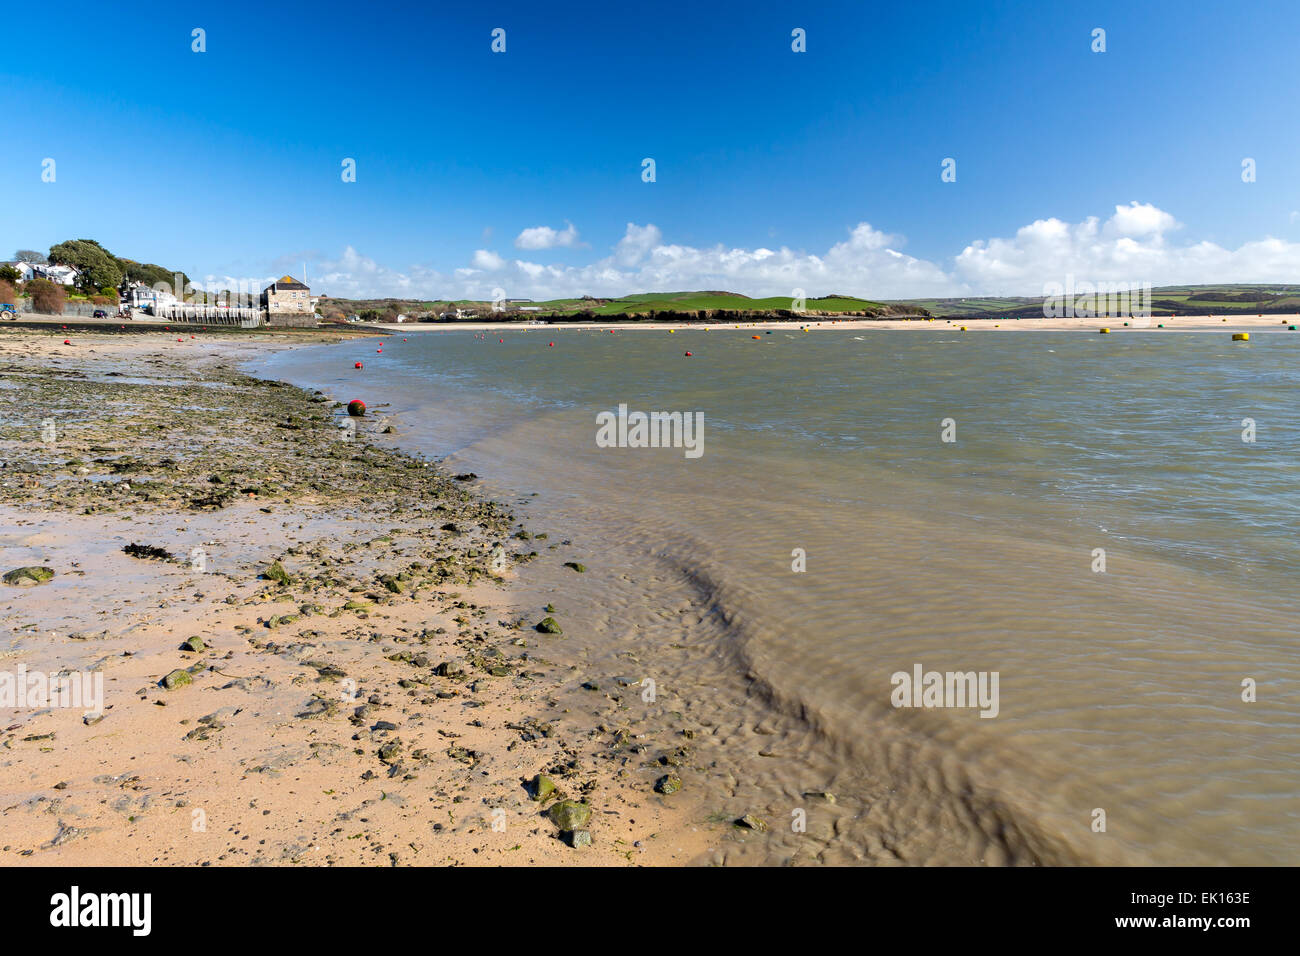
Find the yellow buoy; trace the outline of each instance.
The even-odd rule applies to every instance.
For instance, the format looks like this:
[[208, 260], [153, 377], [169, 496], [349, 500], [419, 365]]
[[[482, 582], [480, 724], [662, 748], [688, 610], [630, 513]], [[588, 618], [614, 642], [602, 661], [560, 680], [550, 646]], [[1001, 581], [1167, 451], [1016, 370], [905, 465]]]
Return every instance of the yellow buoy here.
[[960, 326], [960, 331], [966, 331], [968, 327], [964, 326]]
[[1233, 341], [1249, 341], [1250, 336], [1249, 333], [1241, 332], [1243, 333], [1235, 333], [1231, 336]]
[[1102, 334], [1106, 334], [1110, 333], [1110, 329], [1108, 327], [1104, 327], [1099, 330], [1101, 335]]

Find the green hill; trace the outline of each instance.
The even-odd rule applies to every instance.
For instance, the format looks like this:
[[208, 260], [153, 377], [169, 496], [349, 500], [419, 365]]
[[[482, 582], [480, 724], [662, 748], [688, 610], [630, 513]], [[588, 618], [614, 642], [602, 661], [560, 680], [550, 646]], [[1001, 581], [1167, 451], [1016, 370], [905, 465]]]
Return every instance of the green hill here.
[[[475, 311], [475, 320], [519, 321], [528, 319], [642, 321], [652, 318], [671, 322], [747, 320], [761, 318], [800, 321], [809, 316], [833, 316], [883, 318], [902, 316], [983, 319], [1041, 317], [1044, 313], [1044, 297], [1007, 297], [931, 298], [877, 301], [842, 295], [831, 295], [806, 299], [804, 313], [794, 313], [790, 297], [754, 298], [726, 291], [681, 291], [631, 294], [615, 298], [585, 296], [539, 301], [518, 300], [508, 304], [505, 311], [493, 313], [490, 301], [385, 299], [381, 300], [325, 299], [321, 310], [329, 318], [355, 313], [372, 322], [404, 313], [416, 320], [435, 317], [452, 306]], [[1151, 313], [1158, 316], [1203, 314], [1230, 315], [1294, 313], [1300, 311], [1300, 285], [1272, 284], [1162, 286], [1151, 290]], [[1081, 296], [1074, 304], [1078, 312], [1088, 305]], [[1102, 296], [1098, 310], [1104, 313], [1107, 305]]]
[[802, 315], [838, 314], [879, 317], [900, 314], [917, 314], [914, 308], [841, 295], [832, 295], [806, 299], [803, 313], [793, 313], [793, 300], [786, 296], [754, 299], [741, 294], [722, 291], [684, 291], [632, 294], [616, 298], [602, 298], [587, 296], [539, 301], [514, 301], [502, 312], [492, 312], [492, 302], [408, 300], [359, 300], [327, 299], [322, 302], [322, 311], [357, 314], [372, 318], [378, 313], [405, 313], [415, 318], [433, 317], [452, 306], [474, 310], [479, 320], [497, 318], [508, 320], [531, 318], [580, 319], [585, 317], [615, 320], [639, 320], [654, 316], [677, 321], [702, 320], [708, 318], [762, 316], [771, 318], [786, 317], [796, 321]]

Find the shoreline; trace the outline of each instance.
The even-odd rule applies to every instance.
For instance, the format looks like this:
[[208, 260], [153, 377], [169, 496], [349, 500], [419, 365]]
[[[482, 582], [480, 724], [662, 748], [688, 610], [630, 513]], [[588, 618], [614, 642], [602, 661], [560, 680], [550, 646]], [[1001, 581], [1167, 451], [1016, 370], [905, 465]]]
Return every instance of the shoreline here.
[[[802, 526], [770, 534], [757, 524], [729, 541], [725, 507], [692, 508], [728, 486], [651, 469], [639, 484], [627, 468], [587, 469], [581, 444], [590, 442], [589, 411], [621, 393], [618, 366], [631, 364], [665, 394], [688, 395], [695, 372], [674, 358], [676, 337], [615, 340], [603, 330], [576, 349], [547, 349], [547, 338], [514, 338], [514, 347], [496, 345], [497, 335], [425, 339], [423, 349], [390, 366], [381, 359], [404, 350], [399, 332], [365, 373], [351, 371], [355, 350], [347, 347], [288, 355], [264, 364], [265, 374], [328, 390], [338, 397], [397, 402], [412, 421], [438, 424], [403, 432], [402, 440], [418, 450], [445, 448], [448, 434], [458, 443], [447, 464], [493, 477], [504, 494], [542, 491], [536, 506], [568, 529], [597, 561], [582, 585], [599, 585], [599, 606], [578, 609], [578, 639], [599, 635], [587, 650], [605, 661], [605, 678], [622, 672], [623, 659], [649, 663], [665, 686], [681, 688], [689, 713], [714, 730], [707, 744], [693, 743], [711, 770], [687, 787], [711, 787], [716, 805], [733, 814], [749, 810], [770, 821], [800, 806], [790, 795], [835, 793], [838, 803], [809, 811], [810, 832], [797, 840], [773, 833], [765, 863], [939, 861], [947, 863], [1142, 863], [1145, 847], [1075, 839], [1065, 807], [1084, 796], [1062, 784], [1054, 802], [1023, 797], [1021, 786], [1037, 777], [1004, 769], [1032, 764], [1009, 746], [1002, 761], [971, 760], [972, 774], [959, 779], [949, 749], [925, 739], [952, 726], [886, 714], [859, 750], [852, 729], [868, 707], [840, 708], [838, 701], [864, 703], [855, 690], [820, 696], [782, 677], [782, 665], [804, 649], [780, 636], [781, 623], [800, 603], [788, 587], [757, 594], [767, 582], [728, 563], [726, 553], [780, 552], [782, 540], [798, 541], [817, 520], [813, 510], [800, 511]], [[1137, 352], [1167, 348], [1245, 357], [1225, 336], [1164, 346], [1147, 339]], [[932, 556], [922, 523], [891, 523], [899, 552]], [[556, 387], [513, 390], [494, 401], [487, 389], [504, 375], [536, 376]], [[809, 340], [787, 334], [775, 340], [818, 355], [849, 344], [849, 335]], [[706, 355], [750, 353], [747, 333], [694, 349]], [[1105, 361], [1111, 341], [1036, 340], [1048, 352], [1066, 342]], [[891, 339], [896, 349], [928, 350], [935, 342], [961, 348], [954, 336]], [[942, 793], [929, 786], [928, 771], [939, 763], [952, 769], [954, 784]], [[767, 501], [778, 501], [777, 487], [794, 499], [817, 500], [794, 492], [803, 485], [776, 480], [765, 486]], [[997, 821], [988, 837], [967, 830], [971, 800], [978, 799], [976, 819]], [[899, 573], [890, 594], [924, 593], [925, 584]], [[799, 619], [852, 607], [831, 599], [804, 609]], [[1027, 548], [1037, 559], [1069, 557], [1054, 549]], [[825, 845], [812, 834], [832, 821], [835, 836]], [[891, 758], [909, 747], [916, 758], [911, 768]], [[466, 428], [456, 419], [475, 411], [483, 425]], [[1037, 539], [1007, 537], [1005, 552]], [[1286, 353], [1266, 348], [1260, 354], [1284, 363]], [[497, 428], [503, 406], [509, 406], [509, 426]], [[859, 353], [873, 352], [865, 335], [856, 344]], [[914, 826], [947, 816], [946, 827]], [[967, 834], [965, 845], [954, 846], [949, 834]], [[698, 396], [678, 407], [703, 407]], [[655, 374], [681, 366], [683, 375]], [[688, 515], [679, 523], [656, 516]], [[476, 371], [463, 379], [447, 370]], [[603, 375], [591, 369], [603, 357]], [[1071, 834], [1064, 847], [1054, 837]]]
[[[892, 838], [893, 829], [942, 810], [933, 797], [889, 768], [851, 766], [817, 709], [763, 676], [773, 665], [748, 653], [755, 618], [715, 574], [611, 548], [576, 513], [541, 507], [509, 464], [526, 444], [468, 457], [416, 437], [421, 413], [389, 409], [401, 393], [369, 390], [357, 446], [374, 449], [376, 473], [339, 472], [338, 435], [325, 425], [343, 414], [315, 385], [348, 400], [354, 391], [259, 359], [343, 339], [327, 332], [154, 339], [77, 335], [71, 350], [56, 335], [0, 334], [0, 379], [31, 433], [46, 412], [25, 412], [22, 389], [49, 387], [72, 410], [70, 421], [102, 426], [66, 450], [88, 472], [60, 460], [51, 470], [29, 438], [13, 446], [12, 415], [0, 428], [14, 471], [0, 469], [6, 524], [20, 529], [0, 540], [15, 557], [1, 569], [46, 564], [60, 573], [46, 586], [0, 589], [0, 616], [19, 641], [8, 667], [83, 660], [106, 670], [109, 695], [130, 706], [93, 727], [77, 726], [80, 711], [45, 713], [33, 728], [6, 720], [0, 763], [26, 779], [0, 789], [7, 829], [21, 836], [3, 850], [27, 863], [134, 863], [373, 865], [618, 865], [896, 862], [927, 857]], [[950, 845], [943, 830], [919, 845], [949, 864], [1082, 864], [1033, 813], [1016, 815], [989, 792], [980, 806], [1010, 834], [970, 848]], [[541, 771], [596, 809], [592, 846], [572, 849], [530, 796], [527, 783]], [[778, 821], [785, 792], [815, 801], [815, 835], [757, 834], [733, 826], [743, 814]], [[656, 590], [660, 610], [629, 629], [625, 601], [602, 603], [614, 587], [639, 588], [642, 580], [689, 582], [700, 594]], [[246, 472], [270, 465], [272, 489], [210, 478], [173, 449], [219, 456]], [[428, 468], [441, 479], [433, 515], [400, 479], [406, 470]], [[205, 842], [183, 832], [193, 811], [242, 823]], [[680, 613], [698, 617], [688, 641], [637, 629]], [[203, 577], [185, 573], [183, 556], [195, 545], [210, 547], [216, 567]], [[165, 546], [182, 560], [155, 562], [121, 555], [121, 547], [136, 543]], [[170, 668], [199, 666], [191, 686], [163, 692], [155, 684]], [[640, 704], [642, 669], [668, 689], [654, 714]], [[479, 575], [466, 583], [419, 580], [448, 561]], [[495, 581], [482, 562], [502, 542], [513, 566]], [[276, 559], [295, 579], [290, 590], [256, 578]], [[196, 488], [236, 491], [222, 505], [192, 507]], [[665, 770], [683, 777], [686, 791], [662, 796], [653, 786]], [[544, 615], [557, 617], [568, 635], [547, 637], [532, 630]], [[208, 653], [176, 652], [187, 636], [210, 633]], [[744, 765], [755, 755], [785, 771], [769, 780]], [[13, 499], [58, 505], [46, 518], [12, 507]], [[596, 573], [574, 577], [560, 562], [594, 559]], [[340, 707], [338, 684], [359, 683], [360, 698]], [[309, 452], [306, 465], [282, 461], [286, 446]], [[468, 519], [447, 522], [442, 507], [471, 508]], [[443, 469], [485, 472], [481, 486]], [[85, 607], [87, 621], [67, 621], [69, 604]], [[39, 612], [18, 613], [34, 597], [45, 602]], [[105, 753], [73, 755], [91, 741]], [[502, 515], [471, 509], [504, 504]], [[300, 823], [289, 841], [283, 820]], [[269, 380], [282, 373], [303, 387]], [[504, 834], [491, 828], [505, 812]]]
[[[1132, 320], [1121, 317], [1090, 317], [1009, 319], [837, 319], [827, 316], [810, 316], [807, 321], [706, 322], [683, 324], [653, 321], [637, 322], [561, 322], [533, 325], [526, 322], [473, 322], [377, 324], [358, 328], [378, 329], [387, 334], [409, 331], [427, 332], [470, 331], [571, 331], [640, 330], [685, 332], [745, 329], [827, 331], [831, 330], [924, 331], [954, 331], [965, 325], [969, 331], [1097, 331], [1104, 327], [1113, 332], [1215, 331], [1239, 328], [1287, 330], [1287, 325], [1300, 325], [1300, 314], [1268, 314], [1245, 316], [1197, 316], [1153, 317], [1148, 320]], [[1139, 327], [1136, 322], [1147, 321], [1147, 325]]]
[[1237, 329], [1287, 331], [1290, 325], [1300, 326], [1300, 313], [1241, 315], [1154, 316], [1147, 319], [1129, 319], [1122, 316], [1085, 316], [1046, 318], [970, 318], [840, 319], [827, 315], [810, 316], [805, 320], [756, 320], [737, 322], [700, 322], [684, 324], [659, 321], [559, 322], [533, 324], [533, 319], [490, 322], [423, 322], [320, 325], [314, 328], [273, 328], [244, 329], [145, 317], [126, 322], [29, 313], [17, 324], [0, 324], [0, 330], [22, 333], [54, 335], [64, 330], [79, 334], [134, 335], [151, 333], [178, 334], [202, 329], [205, 334], [219, 336], [224, 341], [243, 338], [251, 341], [294, 340], [294, 344], [321, 344], [329, 340], [413, 332], [422, 334], [461, 331], [476, 332], [619, 331], [632, 330], [686, 332], [746, 329], [828, 331], [956, 331], [965, 326], [965, 331], [1083, 331], [1096, 333], [1102, 328], [1120, 332], [1232, 331]]
[[[606, 527], [626, 528], [615, 508], [594, 528], [589, 516], [550, 508], [549, 518], [566, 522], [583, 552], [600, 563], [592, 584], [601, 583], [597, 601], [585, 593], [572, 596], [580, 637], [595, 633], [599, 639], [584, 641], [594, 679], [602, 683], [632, 660], [638, 668], [644, 662], [663, 685], [675, 689], [682, 714], [698, 728], [690, 731], [687, 789], [703, 791], [711, 812], [705, 821], [715, 825], [750, 813], [761, 820], [779, 820], [795, 806], [807, 812], [807, 831], [787, 831], [777, 823], [768, 837], [725, 844], [707, 860], [717, 865], [883, 865], [939, 859], [946, 865], [1066, 865], [1086, 862], [1031, 817], [1018, 818], [999, 807], [997, 793], [981, 794], [981, 805], [1000, 817], [1003, 834], [966, 846], [942, 833], [901, 840], [896, 830], [908, 820], [950, 813], [954, 822], [963, 819], [963, 807], [908, 780], [912, 797], [897, 806], [894, 820], [879, 814], [904, 783], [898, 767], [868, 766], [867, 756], [833, 729], [834, 719], [772, 676], [769, 660], [760, 664], [749, 645], [764, 627], [745, 600], [684, 544], [678, 550], [603, 532]], [[541, 487], [543, 517], [557, 486], [544, 478], [536, 482], [510, 464], [522, 448], [506, 437], [468, 455], [460, 447], [445, 460], [457, 469], [474, 469], [491, 475], [503, 496]], [[353, 356], [346, 350], [327, 350], [324, 369], [307, 352], [259, 365], [258, 374], [282, 375], [304, 387], [325, 389], [341, 399], [358, 392], [327, 369], [349, 376]], [[365, 385], [365, 397], [399, 400], [401, 385], [382, 381]], [[413, 405], [401, 398], [404, 411], [437, 421], [456, 411]], [[645, 582], [653, 582], [654, 599], [647, 615], [636, 604], [645, 594]], [[534, 447], [523, 458], [542, 470], [545, 456]], [[664, 720], [656, 730], [676, 732], [671, 722]], [[769, 620], [780, 619], [780, 608], [772, 608]]]
[[[3, 470], [6, 565], [52, 567], [52, 582], [0, 591], [0, 616], [13, 636], [3, 666], [104, 671], [106, 703], [101, 720], [84, 720], [80, 709], [7, 712], [2, 742], [4, 861], [14, 864], [614, 865], [680, 864], [699, 860], [720, 834], [705, 832], [692, 801], [653, 794], [628, 768], [629, 760], [674, 748], [623, 725], [613, 734], [559, 703], [581, 662], [567, 660], [563, 638], [535, 631], [546, 609], [519, 605], [513, 583], [554, 557], [498, 504], [466, 490], [468, 483], [379, 442], [384, 419], [358, 419], [355, 443], [339, 439], [337, 404], [280, 383], [251, 379], [232, 366], [303, 339], [269, 343], [267, 335], [197, 342], [208, 352], [199, 362], [154, 343], [79, 335], [73, 352], [40, 335], [0, 335], [0, 379], [14, 398], [0, 435], [14, 465]], [[591, 805], [590, 846], [570, 847], [528, 783], [546, 773], [565, 797]], [[128, 542], [164, 548], [172, 558], [148, 560], [121, 552]], [[38, 424], [53, 416], [59, 436], [52, 446], [34, 440]], [[168, 691], [157, 682], [178, 669], [191, 680]], [[265, 579], [278, 561], [289, 583]], [[199, 652], [179, 649], [193, 635], [204, 641]], [[604, 703], [636, 689], [604, 690]]]

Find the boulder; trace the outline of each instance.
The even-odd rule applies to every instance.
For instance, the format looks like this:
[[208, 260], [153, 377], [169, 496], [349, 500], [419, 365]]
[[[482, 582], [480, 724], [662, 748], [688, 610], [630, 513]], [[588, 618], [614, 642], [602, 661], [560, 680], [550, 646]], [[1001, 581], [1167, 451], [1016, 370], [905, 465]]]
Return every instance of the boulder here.
[[187, 670], [181, 669], [176, 669], [167, 674], [160, 682], [163, 687], [170, 690], [192, 683], [192, 676]]
[[54, 570], [48, 567], [34, 566], [28, 566], [15, 569], [3, 574], [3, 580], [6, 584], [23, 587], [39, 585], [47, 582], [55, 576]]
[[550, 816], [553, 822], [564, 832], [570, 832], [582, 829], [589, 823], [592, 813], [590, 806], [580, 802], [569, 800], [561, 800], [550, 809]]

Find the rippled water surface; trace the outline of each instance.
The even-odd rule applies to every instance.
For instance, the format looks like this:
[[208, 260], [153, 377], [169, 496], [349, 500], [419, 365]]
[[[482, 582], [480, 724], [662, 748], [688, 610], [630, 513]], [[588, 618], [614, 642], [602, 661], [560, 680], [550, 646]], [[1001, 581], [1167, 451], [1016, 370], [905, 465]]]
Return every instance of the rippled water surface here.
[[[742, 799], [779, 819], [830, 790], [806, 836], [773, 832], [763, 861], [1295, 863], [1300, 842], [1300, 648], [1297, 368], [1300, 337], [1256, 332], [1248, 344], [1231, 343], [1227, 328], [1210, 333], [942, 332], [752, 330], [428, 332], [344, 344], [283, 354], [263, 362], [261, 372], [401, 413], [401, 441], [481, 474], [500, 495], [538, 493], [534, 512], [593, 555], [580, 620], [593, 660], [637, 664], [677, 690], [712, 731], [719, 802]], [[690, 460], [678, 449], [597, 448], [595, 415], [623, 403], [635, 410], [704, 413], [704, 455]], [[892, 673], [927, 670], [999, 673], [999, 715], [985, 720], [973, 708], [895, 709], [890, 700]], [[1257, 682], [1257, 702], [1241, 700], [1245, 679]], [[791, 570], [796, 548], [806, 553], [806, 572]], [[952, 419], [956, 442], [941, 441], [944, 419]], [[1257, 441], [1241, 439], [1251, 419]]]

